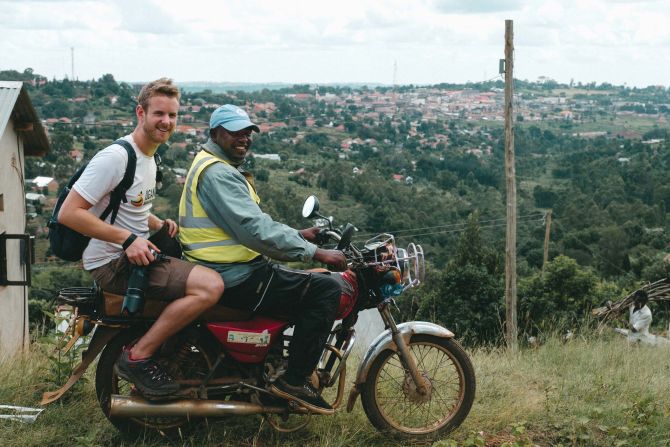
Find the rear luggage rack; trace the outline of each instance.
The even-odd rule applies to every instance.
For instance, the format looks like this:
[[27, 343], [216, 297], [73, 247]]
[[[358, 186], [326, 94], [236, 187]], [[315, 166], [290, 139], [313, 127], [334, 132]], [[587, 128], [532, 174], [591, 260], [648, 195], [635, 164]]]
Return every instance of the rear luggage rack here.
[[58, 302], [62, 304], [69, 304], [75, 306], [86, 304], [93, 304], [98, 292], [97, 287], [69, 287], [60, 290], [57, 299]]

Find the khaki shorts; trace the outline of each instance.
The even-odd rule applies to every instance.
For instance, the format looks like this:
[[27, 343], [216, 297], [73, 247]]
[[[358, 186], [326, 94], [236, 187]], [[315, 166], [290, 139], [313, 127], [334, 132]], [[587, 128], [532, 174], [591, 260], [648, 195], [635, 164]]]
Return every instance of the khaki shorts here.
[[[187, 277], [196, 265], [176, 258], [167, 257], [165, 261], [149, 266], [149, 283], [145, 294], [146, 298], [164, 301], [172, 301], [185, 296]], [[127, 289], [130, 263], [124, 253], [122, 256], [102, 266], [90, 271], [93, 278], [104, 291], [115, 294], [124, 295]]]

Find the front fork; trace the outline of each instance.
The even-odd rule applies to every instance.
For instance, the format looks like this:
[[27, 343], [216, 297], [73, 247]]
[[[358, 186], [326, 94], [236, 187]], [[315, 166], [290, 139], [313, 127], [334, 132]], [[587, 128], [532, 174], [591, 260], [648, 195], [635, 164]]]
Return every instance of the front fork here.
[[425, 380], [418, 368], [416, 361], [409, 348], [409, 339], [406, 341], [396, 324], [390, 309], [390, 304], [393, 302], [387, 300], [380, 304], [378, 309], [386, 328], [390, 330], [392, 339], [396, 346], [401, 363], [407, 374], [408, 372], [416, 387], [417, 392], [422, 395], [426, 394], [427, 390]]

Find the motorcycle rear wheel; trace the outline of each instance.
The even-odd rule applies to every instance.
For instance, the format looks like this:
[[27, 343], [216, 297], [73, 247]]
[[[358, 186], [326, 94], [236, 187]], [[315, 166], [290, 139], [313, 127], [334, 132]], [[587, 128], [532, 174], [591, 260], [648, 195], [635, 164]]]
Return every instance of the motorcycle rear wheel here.
[[418, 334], [411, 337], [409, 349], [415, 359], [421, 375], [426, 379], [428, 392], [423, 395], [418, 392], [410, 375], [403, 367], [397, 352], [392, 350], [383, 351], [372, 363], [361, 393], [363, 408], [370, 422], [379, 430], [390, 435], [408, 438], [434, 438], [452, 431], [462, 423], [470, 411], [475, 395], [476, 383], [474, 370], [471, 362], [462, 347], [454, 340], [423, 334]]
[[[96, 392], [101, 409], [109, 421], [124, 435], [134, 438], [156, 433], [163, 436], [172, 437], [183, 437], [196, 422], [193, 418], [179, 417], [124, 418], [110, 417], [110, 401], [112, 393], [124, 396], [139, 396], [138, 392], [132, 384], [117, 376], [114, 370], [114, 365], [119, 357], [124, 346], [132, 344], [142, 336], [146, 331], [138, 328], [126, 330], [107, 344], [99, 359], [96, 371]], [[154, 356], [170, 373], [176, 379], [203, 379], [213, 364], [216, 357], [201, 339], [176, 335], [179, 345], [183, 349], [182, 354], [178, 355], [168, 349], [164, 348]]]

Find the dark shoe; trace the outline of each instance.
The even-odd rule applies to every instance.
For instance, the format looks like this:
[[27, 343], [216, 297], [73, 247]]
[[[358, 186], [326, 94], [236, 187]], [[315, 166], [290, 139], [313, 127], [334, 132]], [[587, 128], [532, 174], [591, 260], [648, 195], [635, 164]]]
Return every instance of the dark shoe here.
[[306, 382], [300, 385], [290, 385], [281, 377], [275, 381], [271, 387], [271, 391], [276, 395], [289, 400], [295, 401], [302, 406], [315, 413], [327, 415], [334, 413], [334, 408], [322, 398], [314, 387], [310, 383]]
[[148, 399], [164, 398], [169, 397], [179, 391], [180, 386], [169, 375], [158, 362], [151, 358], [139, 360], [131, 360], [129, 356], [129, 351], [124, 349], [119, 359], [115, 365], [115, 371], [118, 376], [135, 385], [144, 397]]

